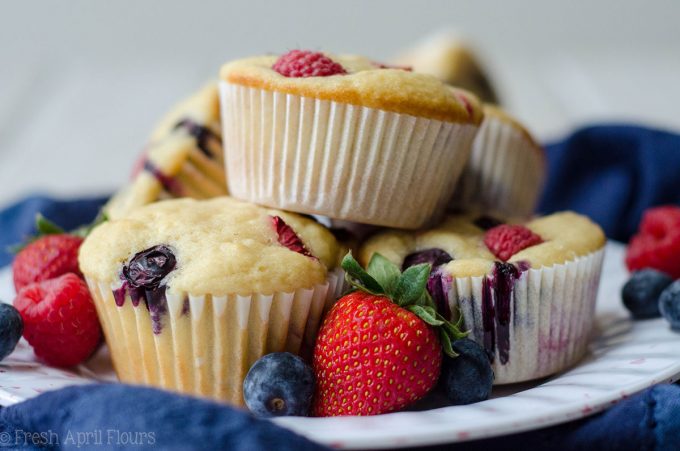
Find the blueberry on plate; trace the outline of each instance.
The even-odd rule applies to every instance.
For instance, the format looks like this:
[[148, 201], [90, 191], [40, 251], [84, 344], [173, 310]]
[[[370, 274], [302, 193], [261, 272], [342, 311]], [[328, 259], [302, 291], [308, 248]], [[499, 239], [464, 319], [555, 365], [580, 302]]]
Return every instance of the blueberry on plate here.
[[12, 305], [6, 304], [0, 302], [0, 360], [2, 360], [13, 352], [23, 332], [23, 322], [19, 313]]
[[264, 418], [278, 416], [308, 416], [314, 392], [315, 380], [313, 371], [299, 356], [286, 352], [268, 354], [258, 359], [250, 369], [244, 381], [243, 388], [244, 399], [247, 406], [254, 415]]
[[643, 319], [656, 318], [660, 316], [659, 307], [659, 297], [664, 290], [673, 282], [673, 279], [664, 273], [653, 269], [644, 269], [639, 271], [634, 272], [631, 277], [622, 289], [622, 299], [624, 305], [635, 319]]
[[662, 293], [659, 299], [659, 308], [662, 315], [670, 324], [673, 330], [680, 331], [680, 280], [677, 280], [668, 286]]
[[479, 344], [466, 338], [453, 341], [452, 347], [458, 355], [455, 359], [444, 355], [441, 377], [441, 382], [444, 390], [452, 405], [465, 405], [485, 400], [489, 398], [493, 384], [494, 376], [487, 354]]

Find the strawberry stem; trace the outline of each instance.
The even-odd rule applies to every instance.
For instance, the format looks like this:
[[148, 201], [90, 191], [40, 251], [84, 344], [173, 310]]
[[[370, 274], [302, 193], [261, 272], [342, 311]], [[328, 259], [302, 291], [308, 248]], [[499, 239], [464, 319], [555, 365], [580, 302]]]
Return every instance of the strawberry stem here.
[[455, 340], [466, 337], [467, 332], [461, 331], [462, 317], [454, 324], [438, 312], [434, 303], [426, 288], [428, 279], [432, 268], [430, 264], [425, 263], [412, 266], [408, 268], [402, 273], [396, 265], [383, 256], [377, 253], [373, 255], [365, 271], [349, 252], [343, 259], [341, 266], [345, 270], [347, 282], [355, 289], [375, 295], [384, 296], [401, 307], [412, 312], [426, 323], [438, 330], [443, 352], [452, 357], [456, 356], [451, 344]]

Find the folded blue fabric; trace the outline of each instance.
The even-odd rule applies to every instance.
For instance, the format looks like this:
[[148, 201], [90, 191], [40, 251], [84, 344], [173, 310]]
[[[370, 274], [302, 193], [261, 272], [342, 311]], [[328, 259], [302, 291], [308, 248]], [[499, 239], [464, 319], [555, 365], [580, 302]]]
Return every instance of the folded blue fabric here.
[[[49, 449], [78, 449], [78, 439], [91, 441], [96, 439], [103, 448], [141, 448], [139, 444], [123, 443], [126, 438], [147, 441], [142, 444], [164, 449], [282, 449], [320, 449], [320, 447], [269, 422], [254, 419], [244, 412], [225, 406], [156, 390], [118, 385], [93, 385], [55, 391], [0, 411], [0, 446], [21, 447], [36, 450], [42, 436], [59, 442], [41, 441]], [[590, 216], [602, 225], [609, 237], [624, 241], [636, 230], [642, 211], [651, 206], [669, 203], [680, 204], [680, 136], [665, 132], [630, 126], [598, 126], [580, 130], [561, 142], [547, 146], [549, 177], [540, 210], [544, 212], [572, 209]], [[664, 385], [655, 387], [622, 402], [606, 412], [589, 419], [532, 432], [432, 449], [543, 449], [560, 450], [592, 449], [611, 450], [642, 449], [671, 450], [680, 449], [680, 387]], [[56, 200], [46, 197], [32, 197], [9, 207], [0, 214], [0, 265], [10, 263], [12, 256], [2, 251], [9, 245], [19, 242], [32, 233], [35, 214], [39, 212], [68, 230], [94, 219], [105, 199]], [[31, 432], [38, 433], [38, 442], [33, 442]]]
[[112, 384], [99, 384], [73, 387], [46, 393], [28, 401], [0, 410], [0, 449], [4, 446], [14, 449], [143, 449], [150, 448], [162, 450], [244, 450], [317, 451], [325, 448], [265, 420], [257, 420], [244, 411], [232, 407], [190, 397], [176, 395], [155, 389]]
[[587, 127], [574, 133], [565, 140], [546, 146], [549, 174], [544, 195], [539, 210], [546, 213], [571, 209], [587, 215], [600, 224], [609, 238], [625, 242], [635, 232], [643, 211], [652, 206], [664, 204], [680, 204], [680, 135], [667, 132], [634, 126], [612, 125]]

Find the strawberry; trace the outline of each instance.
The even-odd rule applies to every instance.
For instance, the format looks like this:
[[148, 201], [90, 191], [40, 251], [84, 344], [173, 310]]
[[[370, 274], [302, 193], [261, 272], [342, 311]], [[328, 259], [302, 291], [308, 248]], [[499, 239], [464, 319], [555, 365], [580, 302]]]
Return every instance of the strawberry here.
[[16, 255], [13, 264], [13, 278], [16, 291], [20, 290], [29, 284], [57, 277], [70, 272], [80, 275], [78, 264], [78, 251], [83, 239], [76, 236], [65, 234], [54, 234], [41, 237], [29, 244]]
[[24, 325], [23, 336], [34, 349], [35, 355], [50, 365], [65, 367], [77, 365], [89, 357], [100, 343], [102, 335], [94, 304], [85, 282], [73, 273], [68, 273], [55, 278], [27, 285], [20, 291], [14, 301], [14, 305], [21, 315]]
[[400, 273], [398, 267], [377, 253], [373, 256], [365, 272], [349, 253], [342, 262], [348, 281], [357, 289], [338, 300], [325, 319], [318, 335], [313, 357], [313, 364], [317, 385], [313, 409], [316, 416], [359, 415], [373, 415], [399, 410], [421, 398], [431, 390], [438, 380], [442, 359], [442, 348], [448, 355], [455, 356], [450, 341], [466, 336], [457, 326], [449, 323], [438, 313], [426, 290], [426, 285], [432, 266], [426, 263], [413, 266]]
[[488, 230], [485, 234], [484, 238], [484, 242], [488, 249], [498, 258], [503, 261], [507, 261], [515, 254], [526, 248], [539, 244], [543, 242], [542, 238], [526, 227], [519, 225], [502, 224]]
[[279, 57], [271, 68], [285, 77], [299, 78], [338, 75], [347, 74], [346, 70], [338, 63], [334, 61], [322, 53], [305, 50], [292, 50], [287, 53]]

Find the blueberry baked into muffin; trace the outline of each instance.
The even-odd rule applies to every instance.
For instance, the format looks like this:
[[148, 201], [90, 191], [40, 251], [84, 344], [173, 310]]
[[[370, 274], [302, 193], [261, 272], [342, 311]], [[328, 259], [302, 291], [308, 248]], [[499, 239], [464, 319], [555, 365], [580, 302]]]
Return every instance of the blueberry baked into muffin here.
[[158, 202], [136, 209], [124, 218], [110, 221], [96, 228], [82, 244], [79, 258], [80, 266], [91, 290], [118, 376], [122, 382], [146, 384], [242, 404], [242, 382], [249, 367], [264, 354], [281, 351], [300, 353], [312, 347], [323, 310], [337, 298], [336, 289], [342, 285], [341, 272], [335, 267], [344, 251], [329, 231], [312, 220], [294, 214], [264, 208], [225, 197], [208, 200], [176, 199]]
[[576, 362], [585, 352], [593, 323], [594, 309], [602, 263], [605, 237], [601, 229], [587, 218], [572, 212], [562, 212], [535, 219], [525, 223], [504, 222], [488, 216], [462, 215], [449, 216], [437, 227], [416, 232], [386, 231], [372, 237], [361, 247], [360, 256], [364, 264], [377, 252], [404, 268], [423, 262], [432, 264], [433, 270], [428, 281], [428, 291], [437, 304], [440, 313], [453, 319], [460, 313], [471, 337], [485, 348], [493, 364], [496, 384], [512, 383], [539, 378], [558, 372]]
[[216, 83], [211, 83], [179, 104], [162, 119], [151, 134], [148, 144], [140, 157], [135, 168], [132, 181], [113, 197], [104, 209], [108, 217], [116, 219], [123, 216], [138, 207], [164, 199], [180, 197], [189, 197], [199, 199], [209, 198], [227, 194], [219, 111], [219, 102]]
[[469, 156], [472, 140], [482, 120], [482, 106], [473, 94], [446, 85], [433, 76], [386, 66], [360, 56], [342, 56], [299, 50], [294, 50], [284, 55], [252, 57], [227, 63], [221, 69], [220, 91], [228, 188], [232, 196], [267, 206], [354, 222], [404, 228], [416, 228], [428, 223], [451, 196], [456, 182]]

